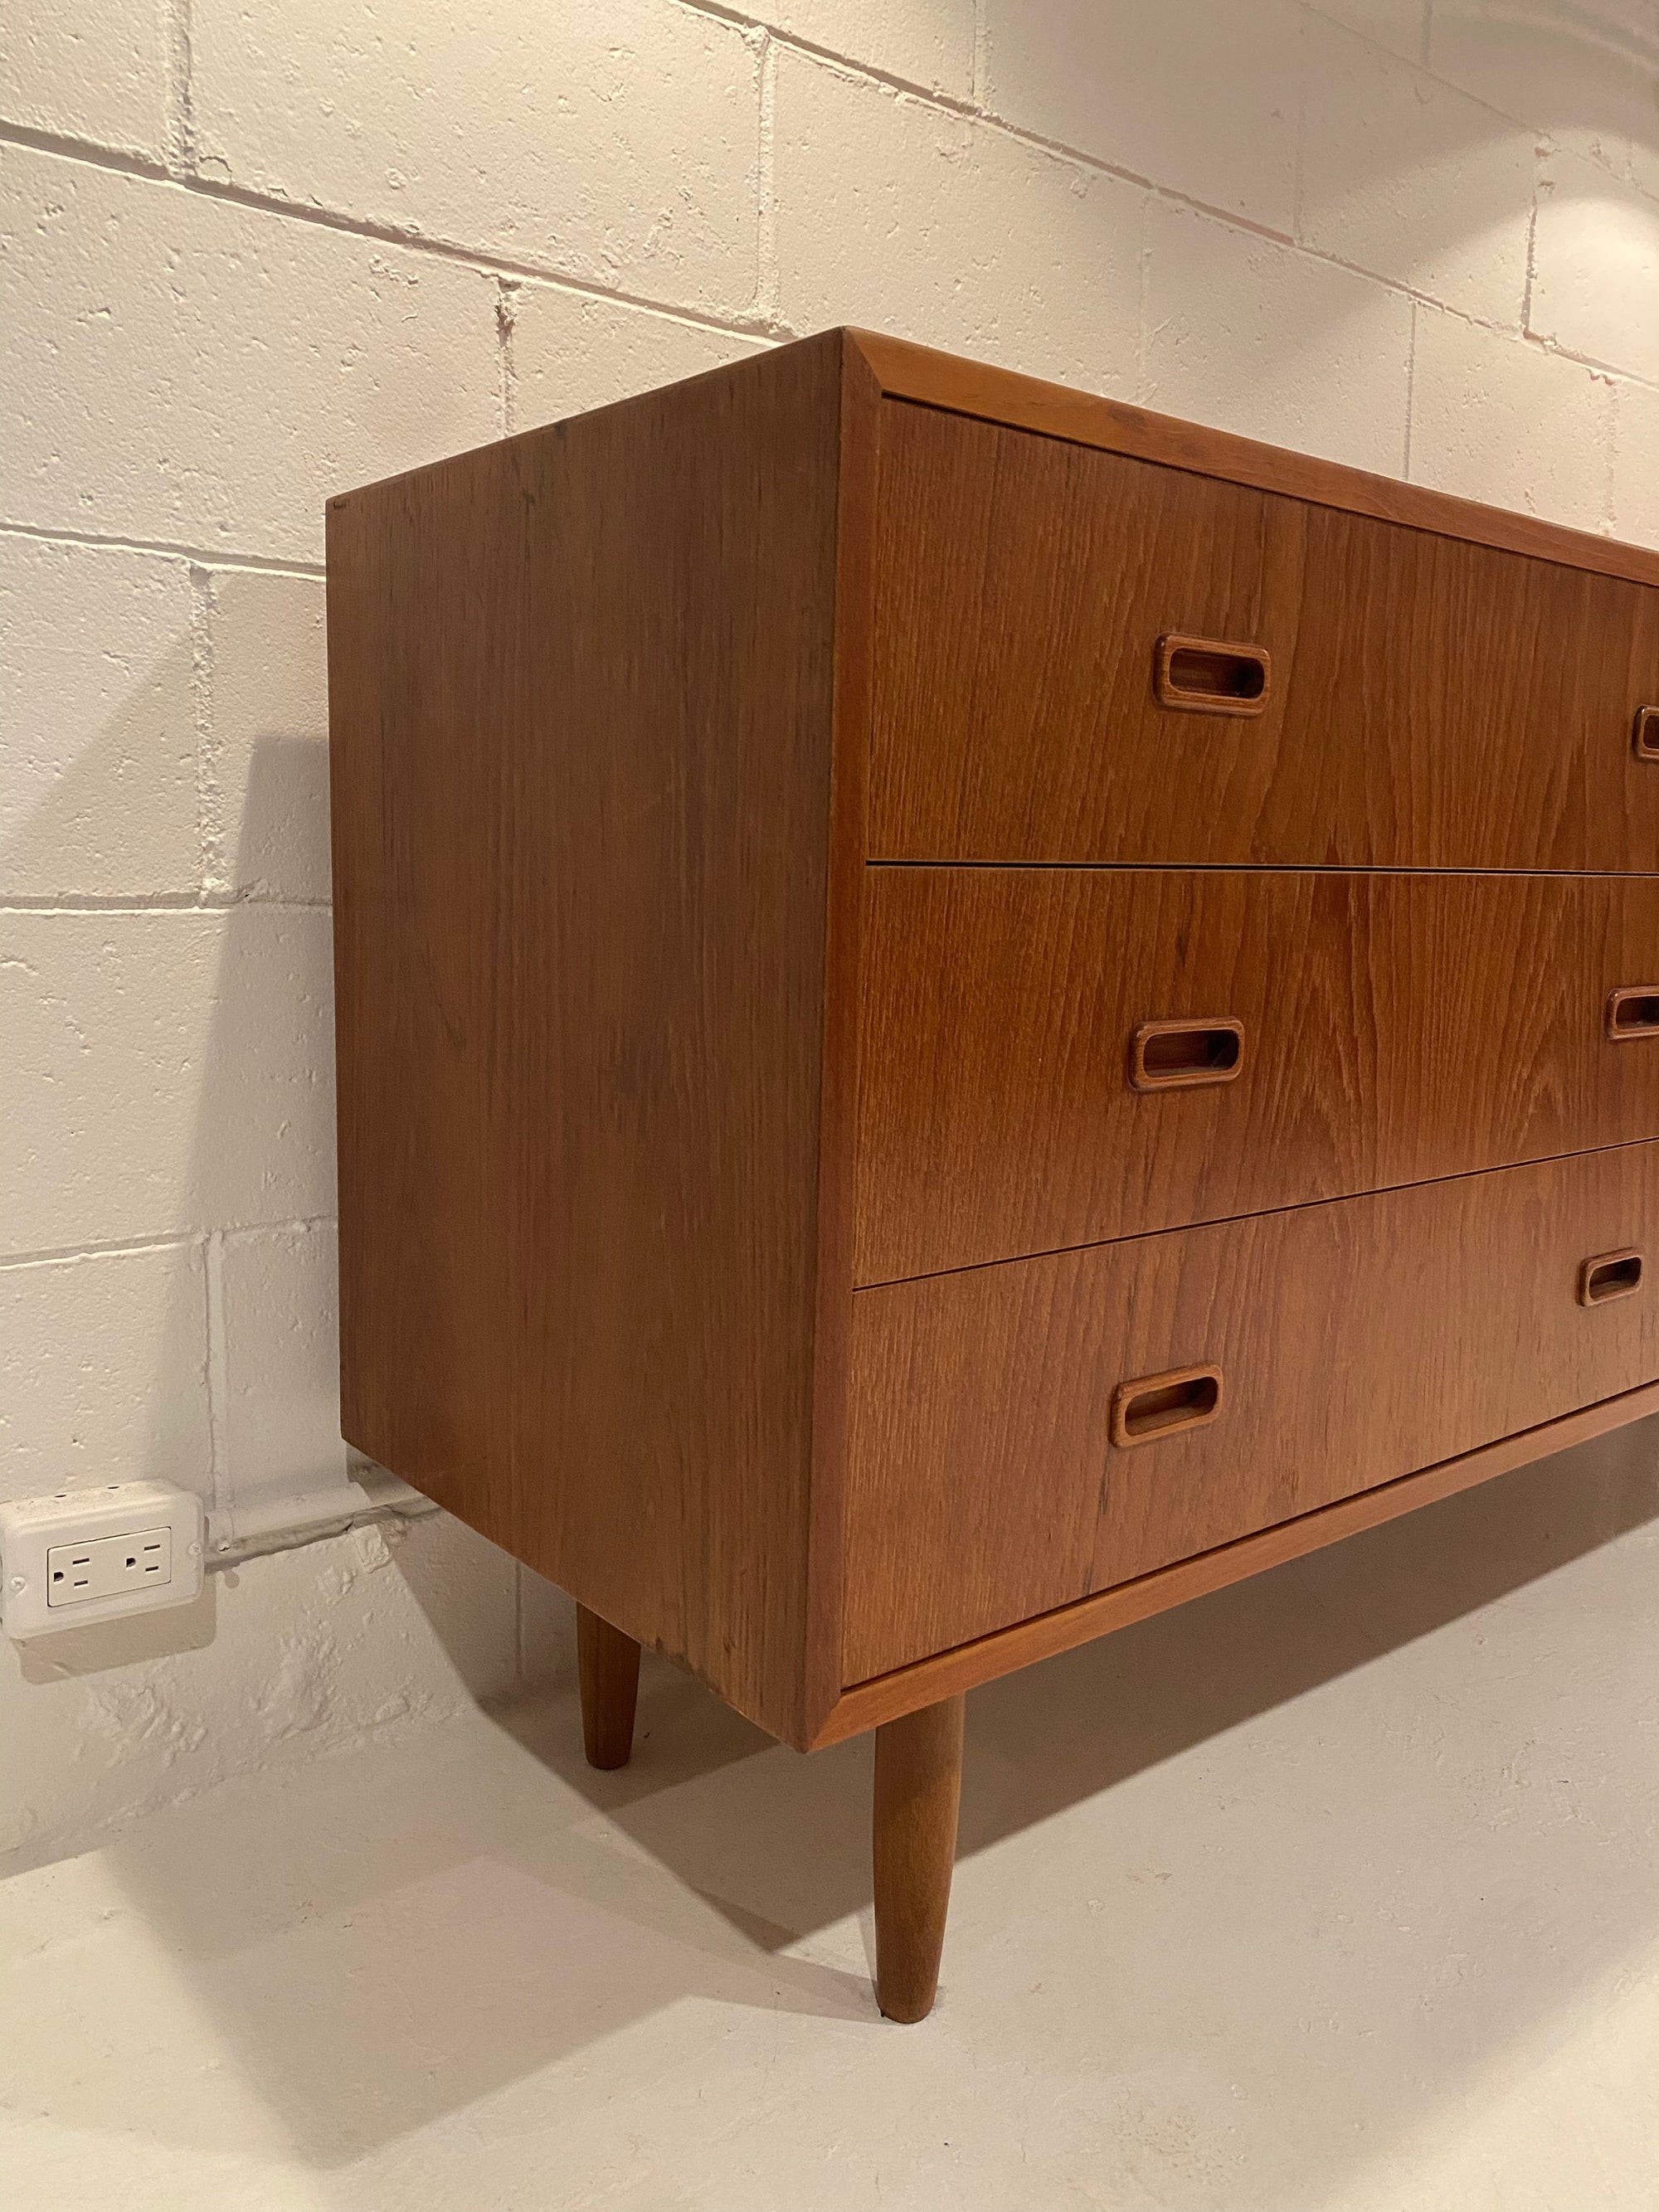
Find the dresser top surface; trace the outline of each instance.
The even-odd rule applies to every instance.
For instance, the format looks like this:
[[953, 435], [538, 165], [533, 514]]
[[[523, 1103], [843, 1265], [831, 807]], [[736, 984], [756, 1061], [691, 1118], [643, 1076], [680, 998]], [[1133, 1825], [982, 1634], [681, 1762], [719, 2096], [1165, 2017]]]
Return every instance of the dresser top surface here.
[[[874, 331], [847, 325], [834, 327], [678, 381], [684, 389], [746, 376], [804, 349], [840, 348], [846, 368], [866, 377], [866, 395], [920, 404], [1354, 514], [1642, 584], [1659, 585], [1659, 549], [1643, 547], [1348, 466]], [[327, 505], [337, 509], [357, 495], [465, 466], [477, 454], [506, 445], [532, 450], [580, 422], [623, 413], [675, 384], [648, 391], [331, 495]]]

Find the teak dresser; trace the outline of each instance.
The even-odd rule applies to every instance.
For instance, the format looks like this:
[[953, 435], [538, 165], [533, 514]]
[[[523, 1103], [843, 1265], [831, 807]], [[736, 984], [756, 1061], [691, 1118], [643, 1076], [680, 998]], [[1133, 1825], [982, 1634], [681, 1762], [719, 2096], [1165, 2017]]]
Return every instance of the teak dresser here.
[[1659, 1298], [1646, 1264], [1659, 1231], [1659, 557], [866, 334], [836, 331], [332, 501], [328, 565], [340, 1119], [343, 1426], [347, 1437], [575, 1597], [587, 1755], [628, 1758], [640, 1644], [672, 1656], [766, 1731], [805, 1750], [874, 1728], [878, 1992], [890, 2016], [919, 2019], [933, 2002], [954, 1849], [964, 1691], [984, 1680], [1659, 1407]]

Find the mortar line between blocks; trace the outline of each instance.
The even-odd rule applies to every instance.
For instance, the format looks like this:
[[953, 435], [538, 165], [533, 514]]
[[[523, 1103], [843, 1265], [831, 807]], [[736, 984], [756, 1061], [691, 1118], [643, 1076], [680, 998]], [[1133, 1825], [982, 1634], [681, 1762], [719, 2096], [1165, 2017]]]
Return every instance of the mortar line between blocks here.
[[244, 892], [210, 895], [191, 891], [173, 893], [80, 896], [58, 893], [33, 896], [17, 895], [0, 896], [0, 915], [137, 917], [161, 915], [217, 916], [247, 911], [330, 914], [331, 901]]
[[210, 572], [194, 562], [189, 568], [190, 602], [191, 684], [195, 732], [198, 839], [198, 890], [204, 898], [228, 890], [222, 870], [222, 816], [213, 746], [212, 684], [213, 592]]
[[1618, 458], [1622, 441], [1620, 429], [1622, 409], [1620, 391], [1617, 380], [1610, 380], [1608, 410], [1604, 459], [1603, 526], [1607, 535], [1615, 536], [1617, 529]]
[[[739, 335], [777, 337], [793, 333], [757, 316], [712, 316], [619, 289], [598, 286], [566, 272], [447, 240], [198, 176], [179, 179], [123, 156], [110, 164], [152, 182], [392, 246], [433, 255], [494, 275], [505, 273], [669, 317], [694, 326]], [[1309, 247], [1302, 247], [1291, 234], [1159, 183], [1146, 175], [1018, 125], [950, 96], [897, 83], [778, 33], [767, 33], [776, 48], [799, 52], [813, 63], [903, 96], [957, 121], [968, 121], [1062, 162], [1157, 195], [1160, 199], [1246, 234], [1291, 247], [1409, 294], [1409, 288]], [[88, 149], [80, 142], [58, 142], [38, 149], [70, 160], [98, 158], [105, 149]], [[0, 139], [36, 145], [46, 136], [0, 125]]]
[[[778, 341], [797, 335], [781, 319], [769, 323], [755, 315], [716, 315], [591, 283], [564, 271], [349, 216], [201, 177], [173, 178], [158, 167], [94, 146], [10, 125], [0, 125], [0, 142], [27, 146], [57, 157], [118, 168], [165, 188], [183, 191], [413, 252], [422, 252], [491, 275], [507, 275], [716, 332]], [[775, 47], [800, 52], [811, 60], [983, 128], [1094, 174], [1133, 186], [1170, 206], [1358, 276], [1404, 299], [1414, 300], [1505, 337], [1526, 334], [1476, 316], [1388, 275], [1298, 240], [1288, 233], [1199, 198], [946, 96], [904, 86], [887, 87], [878, 76], [771, 32]], [[1659, 381], [1636, 370], [1551, 347], [1552, 350], [1656, 390]], [[195, 556], [211, 567], [220, 561], [210, 550], [158, 544], [153, 550]], [[322, 574], [321, 564], [276, 564], [290, 572]], [[232, 556], [224, 565], [260, 566], [257, 560]], [[75, 532], [41, 533], [75, 540]]]
[[1291, 234], [1300, 245], [1304, 232], [1304, 183], [1307, 112], [1310, 61], [1309, 51], [1311, 9], [1304, 5], [1297, 23], [1297, 82], [1291, 201]]
[[137, 1255], [183, 1251], [204, 1245], [209, 1236], [218, 1236], [226, 1245], [250, 1242], [269, 1236], [294, 1236], [335, 1227], [337, 1216], [331, 1213], [258, 1223], [219, 1224], [210, 1227], [197, 1227], [135, 1238], [91, 1242], [58, 1248], [42, 1248], [0, 1255], [0, 1272], [64, 1265]]
[[204, 1244], [206, 1231], [193, 1230], [168, 1235], [59, 1248], [44, 1248], [0, 1255], [0, 1273], [12, 1272], [131, 1256], [183, 1252]]
[[520, 281], [498, 274], [495, 316], [500, 374], [499, 394], [502, 435], [512, 436], [516, 428], [516, 366], [514, 350], [516, 298]]
[[98, 550], [118, 551], [191, 562], [212, 572], [248, 572], [320, 580], [325, 575], [324, 565], [231, 551], [214, 551], [191, 544], [165, 540], [149, 540], [0, 520], [0, 534], [52, 544], [64, 544]]
[[778, 230], [775, 143], [776, 46], [769, 33], [763, 35], [760, 55], [757, 167], [757, 207], [756, 295], [757, 312], [764, 321], [775, 322], [779, 318], [781, 293], [781, 270], [777, 247]]
[[322, 1215], [289, 1218], [276, 1221], [219, 1224], [215, 1231], [227, 1247], [250, 1243], [271, 1236], [301, 1237], [337, 1226], [338, 1216], [331, 1212]]
[[[844, 75], [960, 118], [981, 122], [1012, 137], [1111, 174], [1168, 191], [1170, 197], [1269, 236], [1286, 235], [1146, 179], [1070, 142], [1054, 138], [1015, 122], [984, 104], [987, 87], [970, 74], [969, 95], [959, 95], [889, 70], [713, 0], [675, 0], [687, 11], [738, 29], [763, 29], [778, 46], [814, 64], [831, 66]], [[1316, 0], [1303, 0], [1303, 17], [1313, 15], [1392, 59], [1419, 71], [1444, 89], [1502, 121], [1522, 131], [1538, 127], [1527, 118], [1516, 115], [1372, 38], [1316, 4]], [[1616, 181], [1652, 199], [1656, 196], [1595, 155], [1584, 156]], [[1632, 58], [1659, 72], [1659, 45]]]
[[164, 25], [167, 46], [166, 71], [167, 102], [167, 142], [168, 173], [182, 177], [195, 173], [198, 151], [193, 106], [191, 0], [164, 0]]
[[742, 33], [761, 33], [778, 45], [815, 63], [829, 63], [876, 86], [914, 96], [930, 104], [946, 106], [961, 114], [974, 114], [970, 94], [961, 96], [838, 49], [716, 0], [673, 0], [684, 12]]
[[[1031, 135], [983, 105], [988, 86], [981, 66], [989, 36], [981, 46], [979, 33], [988, 0], [975, 0], [975, 51], [970, 63], [968, 93], [962, 96], [759, 17], [720, 0], [675, 0], [684, 11], [738, 30], [763, 29], [781, 46], [812, 62], [831, 64], [848, 75], [959, 114], [994, 123], [1018, 136]], [[1355, 27], [1315, 0], [1304, 0], [1304, 14], [1315, 15], [1395, 61], [1402, 61], [1470, 104], [1523, 130], [1534, 127], [1528, 118], [1515, 114], [1453, 80], [1437, 75], [1429, 64], [1427, 17], [1419, 40], [1419, 56], [1406, 55]], [[1659, 70], [1659, 44], [1652, 49], [1632, 52], [1631, 59]], [[1100, 158], [1060, 141], [1042, 142], [1092, 163]], [[1586, 156], [1622, 184], [1632, 181], [1595, 155]]]
[[162, 164], [94, 141], [0, 122], [0, 146], [9, 145], [65, 161], [125, 175], [132, 179], [412, 253], [422, 254], [491, 276], [503, 274], [560, 287], [578, 295], [637, 309], [699, 329], [762, 338], [793, 335], [762, 326], [751, 316], [710, 312], [599, 283], [550, 264], [520, 260], [488, 247], [478, 247], [327, 207], [303, 203], [204, 174], [173, 175]]
[[1532, 311], [1535, 275], [1535, 258], [1538, 216], [1542, 179], [1542, 166], [1546, 157], [1546, 141], [1534, 143], [1531, 168], [1531, 191], [1528, 210], [1522, 297], [1521, 310], [1521, 328], [1523, 335], [1532, 336]]
[[1402, 481], [1411, 482], [1412, 441], [1415, 392], [1415, 358], [1420, 306], [1414, 301], [1411, 305], [1407, 364], [1406, 398], [1401, 472]]
[[228, 1417], [228, 1376], [226, 1353], [222, 1269], [222, 1232], [216, 1228], [207, 1234], [204, 1266], [206, 1337], [204, 1373], [210, 1456], [215, 1509], [224, 1510], [234, 1490], [227, 1454]]
[[1149, 405], [1149, 373], [1150, 356], [1149, 303], [1151, 294], [1151, 240], [1150, 220], [1151, 198], [1144, 197], [1139, 213], [1139, 222], [1136, 369], [1136, 400], [1139, 404]]
[[1499, 331], [1495, 334], [1507, 337], [1553, 357], [1582, 368], [1595, 375], [1651, 391], [1659, 391], [1659, 380], [1600, 358], [1576, 351], [1551, 338], [1529, 332], [1516, 333]]

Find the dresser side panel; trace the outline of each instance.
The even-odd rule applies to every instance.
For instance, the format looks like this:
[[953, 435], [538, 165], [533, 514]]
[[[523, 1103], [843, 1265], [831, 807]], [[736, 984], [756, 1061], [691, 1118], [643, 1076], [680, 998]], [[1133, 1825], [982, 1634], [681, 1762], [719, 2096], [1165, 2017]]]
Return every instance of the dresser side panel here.
[[803, 1741], [831, 751], [841, 343], [834, 334], [348, 495], [330, 507], [329, 610], [340, 1117], [343, 1422], [348, 1438], [639, 1640], [670, 1653], [775, 1735]]

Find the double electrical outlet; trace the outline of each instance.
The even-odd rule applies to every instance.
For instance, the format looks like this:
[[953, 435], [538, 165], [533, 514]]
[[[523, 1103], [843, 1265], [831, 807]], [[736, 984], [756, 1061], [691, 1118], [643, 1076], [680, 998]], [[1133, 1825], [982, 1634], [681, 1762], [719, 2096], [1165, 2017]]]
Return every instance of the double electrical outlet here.
[[195, 1493], [165, 1482], [132, 1481], [0, 1504], [0, 1623], [13, 1639], [21, 1641], [69, 1627], [80, 1626], [190, 1602], [202, 1588], [204, 1530], [202, 1499]]

